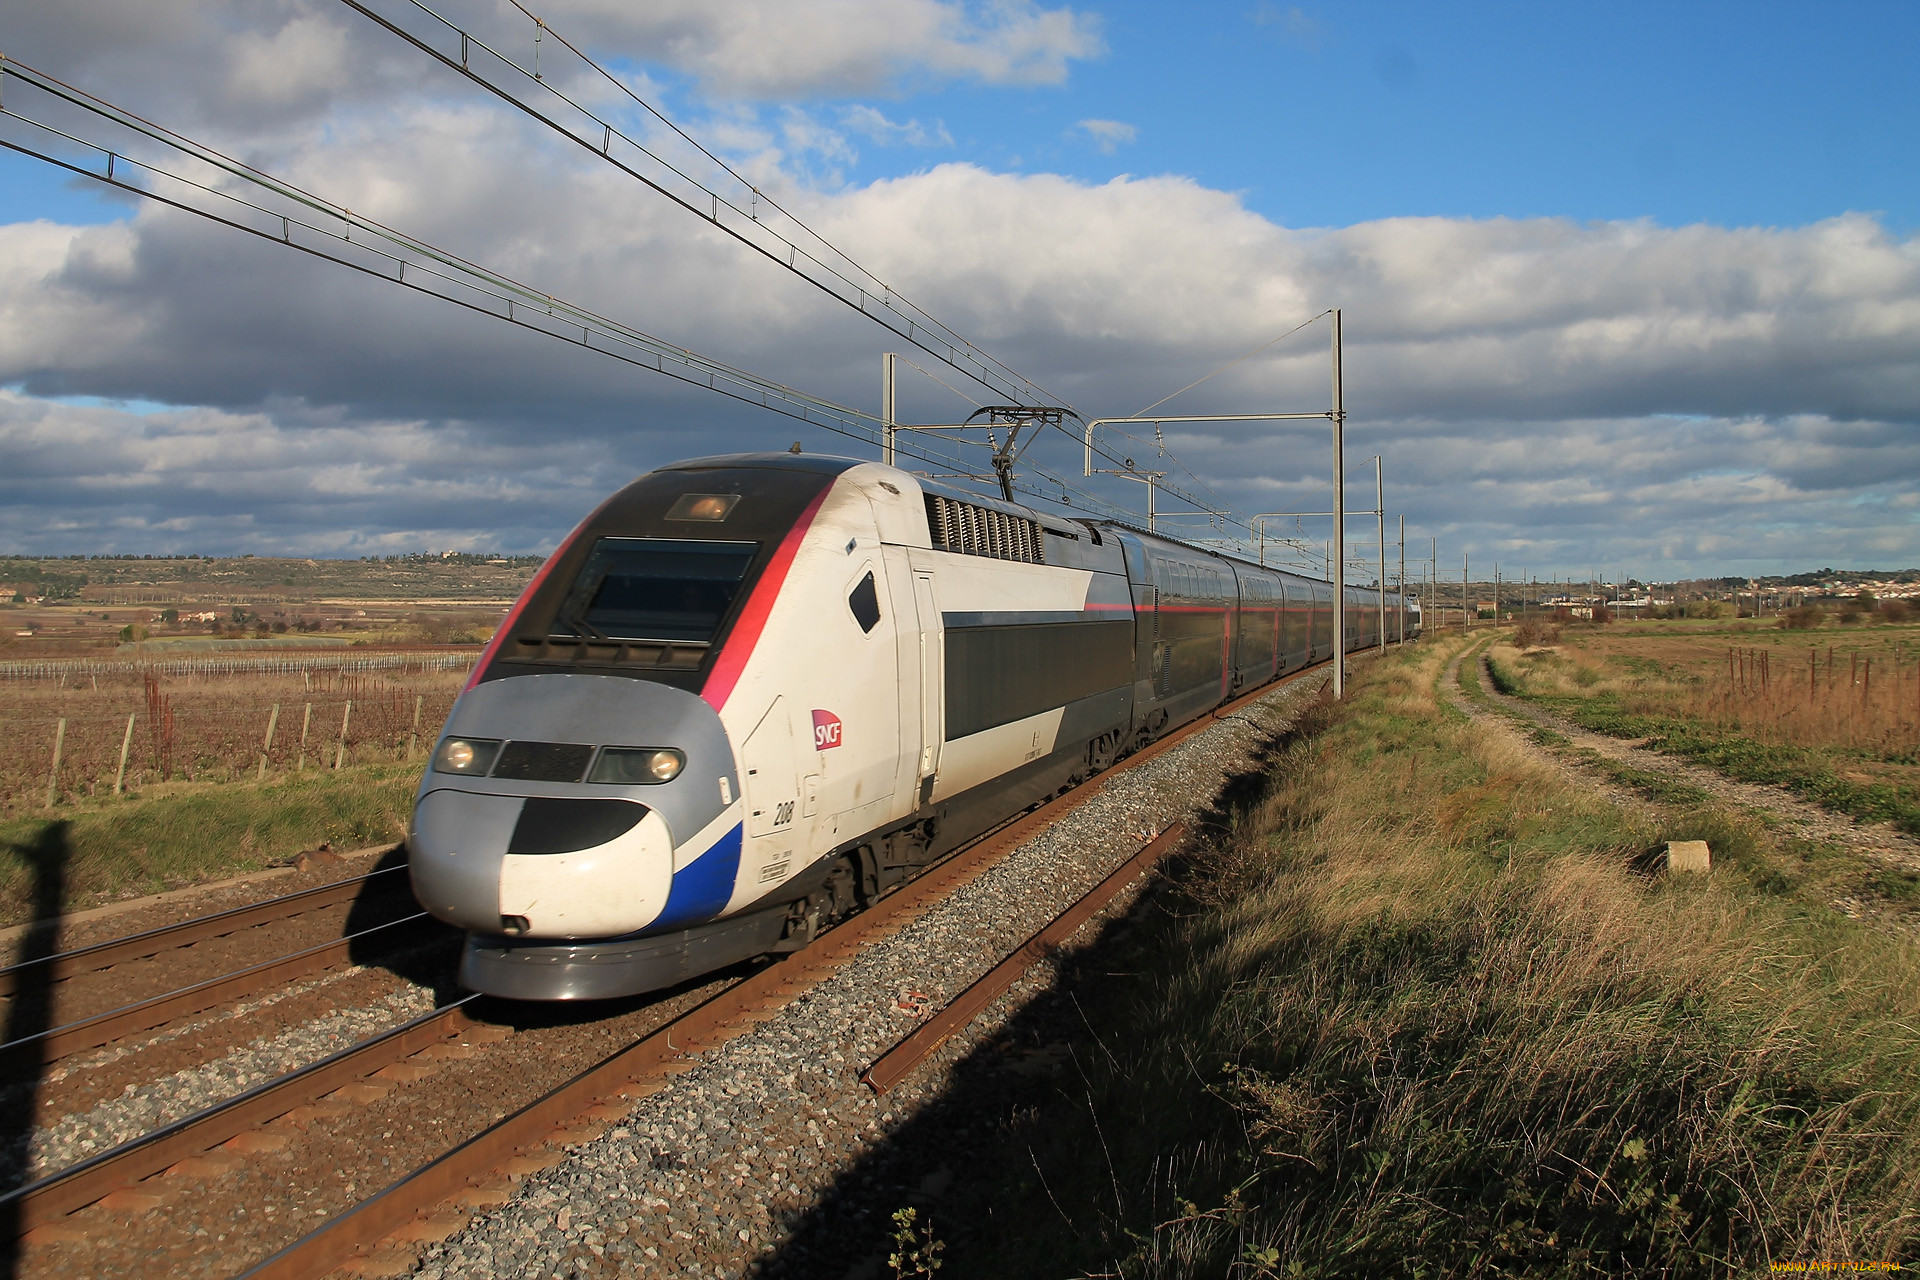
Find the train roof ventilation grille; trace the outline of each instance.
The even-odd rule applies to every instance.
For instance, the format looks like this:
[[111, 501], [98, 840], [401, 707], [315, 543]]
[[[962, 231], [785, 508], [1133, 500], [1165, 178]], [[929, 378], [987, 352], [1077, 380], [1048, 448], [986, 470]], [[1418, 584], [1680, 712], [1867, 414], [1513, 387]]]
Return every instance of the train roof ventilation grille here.
[[1044, 563], [1042, 532], [1037, 522], [936, 494], [925, 494], [932, 544], [936, 550], [1037, 564]]

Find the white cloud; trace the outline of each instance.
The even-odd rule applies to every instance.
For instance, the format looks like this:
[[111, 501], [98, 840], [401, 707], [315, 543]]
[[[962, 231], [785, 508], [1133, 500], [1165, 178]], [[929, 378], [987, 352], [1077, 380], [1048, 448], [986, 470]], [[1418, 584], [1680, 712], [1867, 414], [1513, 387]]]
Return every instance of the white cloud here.
[[[659, 65], [693, 76], [711, 96], [733, 101], [782, 102], [811, 97], [841, 98], [960, 82], [1013, 86], [1055, 85], [1064, 82], [1072, 64], [1105, 52], [1098, 16], [1026, 0], [742, 0], [552, 0], [539, 10], [549, 24], [638, 88], [656, 88], [631, 63]], [[14, 5], [7, 15], [7, 55], [79, 85], [110, 86], [115, 100], [184, 130], [213, 126], [231, 149], [279, 137], [297, 125], [318, 126], [333, 112], [378, 112], [426, 93], [466, 95], [468, 87], [398, 39], [334, 0], [196, 0], [192, 5], [155, 5], [152, 0], [74, 0], [56, 5]], [[449, 18], [507, 56], [531, 65], [533, 23], [504, 0], [465, 0], [446, 10]], [[542, 69], [591, 101], [609, 91], [548, 40]], [[425, 22], [421, 33], [444, 33]]]
[[689, 70], [718, 92], [757, 98], [860, 93], [886, 89], [906, 78], [975, 81], [990, 84], [1056, 84], [1065, 79], [1071, 61], [1098, 56], [1104, 49], [1098, 18], [1066, 8], [1044, 8], [1028, 0], [1002, 0], [983, 4], [944, 0], [820, 0], [800, 6], [785, 0], [738, 0], [724, 5], [702, 0], [659, 0], [640, 6], [621, 0], [562, 0], [543, 15], [560, 29], [578, 27], [594, 41]]
[[1253, 15], [1253, 21], [1258, 26], [1275, 28], [1281, 40], [1317, 53], [1321, 46], [1323, 31], [1321, 24], [1297, 5], [1283, 9], [1269, 0], [1261, 0]]
[[[945, 146], [944, 127], [863, 107], [715, 104], [700, 129], [776, 197], [919, 304], [1092, 414], [1130, 413], [1330, 305], [1345, 308], [1351, 455], [1388, 454], [1389, 501], [1417, 527], [1502, 554], [1823, 558], [1920, 548], [1911, 497], [1920, 475], [1920, 240], [1858, 214], [1797, 228], [1660, 227], [1650, 223], [1397, 217], [1340, 228], [1288, 229], [1189, 179], [1151, 176], [1094, 184], [951, 164], [859, 188], [839, 186], [854, 144]], [[499, 545], [530, 548], [631, 473], [677, 456], [823, 436], [163, 210], [146, 209], [127, 224], [78, 229], [37, 222], [0, 228], [0, 388], [0, 474], [8, 477], [0, 537], [25, 550], [47, 530], [73, 529], [71, 550], [101, 549], [86, 531], [204, 530], [204, 549], [345, 548], [404, 535], [456, 546], [462, 529], [521, 530]], [[21, 40], [125, 71], [131, 85], [224, 121], [216, 140], [348, 206], [663, 337], [850, 404], [876, 405], [878, 352], [899, 342], [615, 172], [472, 96], [421, 97], [419, 65], [305, 0], [208, 3], [169, 26], [130, 9], [91, 46], [86, 22], [21, 24]], [[819, 6], [629, 7], [578, 0], [552, 16], [724, 84], [838, 86], [911, 74], [1043, 77], [1046, 61], [980, 52], [1067, 14], [1024, 5], [976, 8], [898, 0]], [[1177, 437], [1179, 456], [1244, 510], [1319, 504], [1324, 445], [1315, 434], [1219, 429]], [[1314, 328], [1169, 403], [1167, 412], [1318, 408], [1326, 398], [1324, 328]], [[212, 61], [203, 81], [166, 83], [145, 64], [197, 38]], [[34, 398], [58, 394], [211, 406], [144, 415]], [[915, 379], [908, 411], [943, 420], [957, 405], [950, 393]], [[892, 15], [921, 23], [835, 47], [824, 36]], [[1132, 126], [1089, 119], [1076, 132], [1118, 146]], [[1070, 472], [1078, 459], [1052, 442], [1033, 457]], [[782, 48], [784, 70], [748, 66]]]
[[1078, 121], [1073, 128], [1092, 140], [1095, 146], [1104, 154], [1113, 154], [1120, 145], [1130, 144], [1137, 139], [1138, 129], [1134, 125], [1115, 120], [1092, 118]]
[[341, 415], [285, 404], [247, 414], [198, 409], [138, 414], [108, 406], [68, 406], [0, 390], [0, 454], [10, 461], [0, 482], [0, 549], [25, 552], [54, 545], [132, 551], [238, 548], [264, 553], [363, 554], [441, 545], [479, 549], [543, 545], [549, 525], [576, 520], [629, 475], [600, 450], [578, 443], [534, 449], [494, 440], [459, 423], [351, 422]]
[[891, 120], [875, 108], [862, 104], [856, 104], [843, 109], [841, 118], [845, 128], [882, 145], [904, 145], [916, 147], [949, 147], [954, 141], [943, 122], [937, 120], [925, 125], [917, 117], [900, 123]]

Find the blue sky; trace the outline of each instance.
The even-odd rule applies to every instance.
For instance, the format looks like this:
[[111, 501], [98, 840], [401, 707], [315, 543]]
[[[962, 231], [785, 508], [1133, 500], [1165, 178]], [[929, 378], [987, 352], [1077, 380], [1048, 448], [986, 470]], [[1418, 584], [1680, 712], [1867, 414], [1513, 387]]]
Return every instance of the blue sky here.
[[[1411, 527], [1486, 559], [1539, 564], [1631, 561], [1662, 577], [1739, 559], [1747, 570], [1920, 561], [1920, 75], [1920, 5], [1095, 4], [1068, 8], [1032, 0], [661, 1], [632, 9], [550, 0], [546, 15], [611, 64], [645, 79], [676, 120], [807, 204], [845, 245], [964, 332], [1093, 413], [1130, 412], [1330, 304], [1347, 307], [1356, 457], [1385, 452]], [[32, 491], [0, 491], [0, 548], [85, 550], [191, 535], [196, 548], [351, 552], [451, 545], [548, 546], [608, 482], [696, 447], [785, 444], [791, 427], [601, 369], [283, 254], [123, 205], [18, 155], [0, 157], [0, 462], [40, 475]], [[885, 336], [709, 244], [668, 208], [507, 113], [330, 0], [197, 0], [162, 15], [143, 0], [77, 0], [0, 19], [7, 53], [454, 248], [723, 359], [865, 406]], [[1316, 505], [1318, 445], [1190, 431], [1175, 440], [1182, 459], [1240, 511]], [[1322, 396], [1321, 336], [1309, 336], [1188, 395], [1179, 408], [1228, 412]], [[244, 477], [221, 481], [205, 461], [232, 438], [258, 453]], [[515, 35], [497, 0], [447, 0], [450, 15]], [[915, 409], [944, 414], [946, 392], [920, 384]], [[577, 462], [513, 454], [535, 436]], [[463, 522], [463, 495], [484, 491], [491, 514]], [[655, 411], [680, 425], [614, 429]]]
[[[1286, 4], [1257, 0], [1222, 4], [1107, 3], [1081, 10], [1097, 16], [1106, 53], [1074, 64], [1063, 84], [1013, 87], [924, 80], [909, 71], [883, 92], [852, 98], [796, 97], [795, 105], [827, 115], [868, 104], [895, 122], [945, 129], [952, 142], [916, 145], [854, 137], [859, 160], [841, 167], [850, 184], [901, 175], [950, 158], [1013, 171], [1060, 173], [1099, 183], [1119, 174], [1186, 174], [1206, 186], [1240, 193], [1249, 207], [1286, 226], [1320, 228], [1395, 216], [1649, 218], [1663, 225], [1796, 226], [1850, 211], [1878, 213], [1892, 230], [1911, 229], [1920, 200], [1920, 5], [1908, 3], [1798, 4]], [[34, 161], [0, 155], [0, 223], [44, 217], [94, 223], [124, 216], [123, 205]], [[657, 62], [643, 65], [690, 112], [707, 100], [694, 77]], [[1077, 125], [1087, 119], [1116, 121], [1137, 130], [1131, 140], [1106, 144]]]
[[[879, 105], [893, 117], [946, 126], [952, 147], [863, 146], [849, 181], [891, 176], [938, 158], [967, 159], [995, 169], [1059, 172], [1099, 183], [1119, 173], [1188, 175], [1207, 186], [1241, 193], [1248, 206], [1289, 227], [1333, 226], [1392, 216], [1650, 218], [1661, 224], [1800, 225], [1849, 211], [1880, 212], [1895, 229], [1912, 227], [1920, 188], [1920, 4], [1490, 4], [1372, 3], [1300, 5], [1255, 2], [1188, 5], [1121, 3], [1095, 7], [1107, 53], [1076, 65], [1066, 83], [1017, 91], [957, 83], [923, 93], [906, 77]], [[1106, 152], [1077, 122], [1111, 119], [1138, 131]], [[682, 97], [698, 93], [680, 77]]]

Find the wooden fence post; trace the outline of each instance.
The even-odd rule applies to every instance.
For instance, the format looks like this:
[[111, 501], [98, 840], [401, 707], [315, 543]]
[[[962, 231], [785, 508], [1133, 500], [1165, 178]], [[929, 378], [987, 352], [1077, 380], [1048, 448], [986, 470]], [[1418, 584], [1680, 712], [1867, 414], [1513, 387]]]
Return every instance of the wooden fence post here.
[[46, 808], [54, 807], [57, 796], [57, 781], [67, 721], [63, 716], [58, 720], [47, 794]]
[[296, 772], [303, 771], [312, 712], [312, 705], [310, 702], [305, 705], [305, 709], [300, 738], [299, 757]]
[[263, 781], [267, 770], [268, 756], [276, 730], [280, 704], [274, 703], [271, 709], [269, 723], [264, 740], [259, 762], [258, 778]]
[[412, 724], [409, 736], [407, 752], [407, 760], [413, 759], [416, 753], [417, 745], [418, 728], [423, 706], [423, 695], [416, 695]]
[[352, 700], [347, 700], [344, 706], [342, 724], [338, 744], [334, 769], [338, 770], [343, 767], [352, 707]]
[[137, 713], [130, 713], [123, 739], [114, 791], [116, 797], [123, 795], [123, 787], [135, 722]]

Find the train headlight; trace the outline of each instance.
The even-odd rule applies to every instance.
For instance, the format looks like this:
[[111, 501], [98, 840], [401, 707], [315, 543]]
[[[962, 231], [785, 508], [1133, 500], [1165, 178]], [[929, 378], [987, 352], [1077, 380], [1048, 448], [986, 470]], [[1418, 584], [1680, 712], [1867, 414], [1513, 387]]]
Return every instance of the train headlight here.
[[672, 780], [685, 768], [684, 754], [675, 749], [657, 748], [605, 747], [600, 752], [588, 776], [588, 782], [629, 785], [666, 783]]
[[449, 737], [440, 744], [433, 757], [433, 768], [440, 772], [483, 776], [489, 772], [503, 744], [498, 740], [472, 739]]

